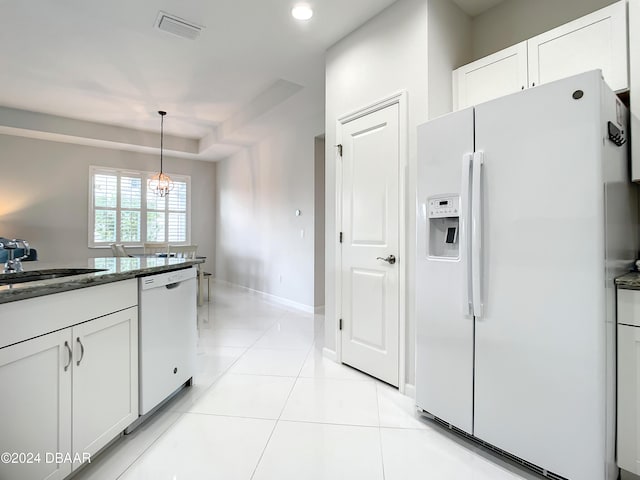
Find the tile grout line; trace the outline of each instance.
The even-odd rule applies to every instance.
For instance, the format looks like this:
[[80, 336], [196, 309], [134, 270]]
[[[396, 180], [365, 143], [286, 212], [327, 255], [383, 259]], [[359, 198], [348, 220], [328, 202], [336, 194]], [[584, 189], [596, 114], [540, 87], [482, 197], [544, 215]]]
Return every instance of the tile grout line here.
[[[172, 411], [178, 414], [175, 420], [155, 439], [132, 461], [116, 479], [117, 480], [127, 473], [136, 462], [147, 453], [152, 446], [153, 446], [173, 428], [177, 422], [190, 412], [186, 411], [177, 411]], [[246, 354], [248, 350], [254, 346], [273, 326], [272, 325], [264, 331], [255, 341], [255, 342], [245, 349], [245, 351], [238, 357], [213, 381], [211, 385], [204, 390], [196, 399], [200, 398], [212, 388], [228, 371], [237, 362]], [[212, 303], [208, 302], [208, 306]], [[171, 410], [167, 410], [167, 412], [171, 412]]]
[[[136, 462], [142, 457], [166, 434], [175, 426], [178, 421], [182, 419], [186, 412], [174, 412], [178, 414], [174, 421], [172, 421], [168, 427], [161, 433], [137, 456], [135, 458], [124, 470], [124, 471], [117, 476], [116, 479], [117, 480], [127, 473]], [[163, 413], [171, 413], [171, 411], [167, 410], [168, 411]], [[156, 412], [157, 414], [161, 412]]]
[[[242, 419], [257, 420], [275, 421], [287, 423], [293, 423], [313, 425], [326, 425], [361, 428], [376, 429], [381, 428], [377, 425], [358, 424], [348, 423], [343, 423], [323, 421], [303, 420], [293, 420], [289, 419], [260, 417], [256, 416], [236, 415], [217, 413], [191, 412], [176, 412], [179, 413], [193, 415], [207, 416]], [[399, 430], [422, 431], [425, 429], [417, 428], [393, 427], [383, 427], [385, 428]]]
[[302, 371], [310, 353], [314, 347], [314, 342], [311, 346], [308, 353], [303, 362], [293, 383], [277, 419], [276, 420], [262, 452], [250, 477], [250, 480], [254, 480], [253, 479], [262, 460], [280, 420], [289, 400]]
[[[120, 480], [131, 468], [137, 462], [162, 438], [187, 414], [201, 415], [203, 414], [187, 411], [171, 410], [167, 405], [167, 410], [163, 413], [175, 413], [176, 417], [167, 427], [163, 432], [158, 435], [155, 439], [134, 458], [116, 478]], [[213, 388], [224, 375], [228, 373], [230, 369], [274, 327], [278, 321], [285, 317], [287, 312], [282, 312], [274, 322], [266, 328], [258, 338], [247, 347], [228, 347], [231, 348], [245, 348], [244, 352], [231, 363], [220, 374], [203, 392], [194, 399], [194, 401], [200, 398]], [[261, 455], [251, 476], [253, 478], [277, 425], [289, 399], [306, 361], [315, 344], [315, 340], [309, 348], [309, 351], [296, 376], [286, 400], [278, 418], [275, 423]], [[211, 306], [211, 301], [207, 301], [207, 308]], [[253, 418], [255, 417], [234, 417], [237, 418]], [[261, 420], [268, 420], [270, 419], [255, 418]], [[216, 415], [220, 417], [226, 415]], [[218, 346], [222, 348], [227, 346]]]

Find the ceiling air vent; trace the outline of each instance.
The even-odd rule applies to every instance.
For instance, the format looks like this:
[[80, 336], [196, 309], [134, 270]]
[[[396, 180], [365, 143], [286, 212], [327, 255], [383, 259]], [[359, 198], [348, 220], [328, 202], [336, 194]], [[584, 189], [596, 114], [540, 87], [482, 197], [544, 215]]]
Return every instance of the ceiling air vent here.
[[194, 39], [199, 36], [204, 27], [195, 24], [175, 16], [162, 11], [160, 11], [156, 20], [155, 26], [160, 30], [164, 31], [183, 38]]

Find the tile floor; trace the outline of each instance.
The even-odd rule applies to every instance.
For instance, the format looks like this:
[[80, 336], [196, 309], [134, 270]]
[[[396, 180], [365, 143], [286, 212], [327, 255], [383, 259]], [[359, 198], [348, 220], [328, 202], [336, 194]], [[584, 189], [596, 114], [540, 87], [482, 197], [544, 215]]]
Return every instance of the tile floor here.
[[508, 480], [541, 478], [519, 469], [417, 416], [412, 399], [399, 394], [397, 390], [349, 367], [336, 364], [322, 357], [323, 318], [274, 305], [244, 290], [215, 282], [211, 301], [199, 309], [198, 369], [194, 386], [179, 393], [152, 418], [131, 434], [120, 438], [76, 475], [75, 480], [251, 480], [318, 480], [322, 479], [377, 480]]

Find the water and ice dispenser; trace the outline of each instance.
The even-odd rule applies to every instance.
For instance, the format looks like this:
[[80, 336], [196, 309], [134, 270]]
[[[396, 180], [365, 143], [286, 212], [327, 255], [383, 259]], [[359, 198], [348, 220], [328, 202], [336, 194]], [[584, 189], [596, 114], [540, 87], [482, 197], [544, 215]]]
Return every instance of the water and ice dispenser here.
[[432, 258], [455, 259], [459, 258], [460, 252], [459, 232], [460, 228], [460, 195], [436, 195], [427, 199], [427, 215], [429, 223], [428, 256]]

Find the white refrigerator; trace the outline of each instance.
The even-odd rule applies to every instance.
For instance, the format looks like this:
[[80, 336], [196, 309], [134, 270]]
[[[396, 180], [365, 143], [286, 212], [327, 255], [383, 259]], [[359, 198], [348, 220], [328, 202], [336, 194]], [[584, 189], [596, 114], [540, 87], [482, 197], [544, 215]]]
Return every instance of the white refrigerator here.
[[637, 254], [637, 199], [629, 174], [626, 108], [603, 81], [600, 71], [593, 71], [504, 97], [438, 118], [418, 127], [416, 392], [416, 406], [442, 421], [524, 461], [534, 469], [572, 480], [615, 480], [617, 473], [615, 462], [615, 277], [629, 269]]

